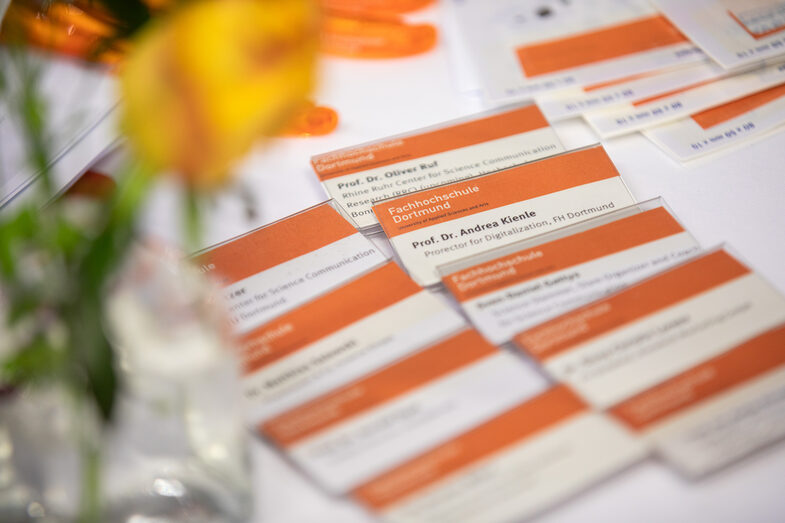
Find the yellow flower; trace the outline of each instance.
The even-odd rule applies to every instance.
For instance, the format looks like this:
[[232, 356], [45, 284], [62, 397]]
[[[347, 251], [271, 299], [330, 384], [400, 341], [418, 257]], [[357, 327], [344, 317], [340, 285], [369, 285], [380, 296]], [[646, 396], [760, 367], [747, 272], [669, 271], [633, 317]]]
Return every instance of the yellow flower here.
[[190, 184], [199, 187], [214, 186], [226, 180], [231, 164], [246, 152], [260, 136], [274, 133], [287, 123], [292, 114], [301, 107], [314, 82], [314, 66], [318, 37], [317, 10], [311, 0], [201, 0], [184, 6], [150, 24], [134, 43], [119, 74], [124, 104], [123, 128], [136, 153], [154, 169], [175, 171]]

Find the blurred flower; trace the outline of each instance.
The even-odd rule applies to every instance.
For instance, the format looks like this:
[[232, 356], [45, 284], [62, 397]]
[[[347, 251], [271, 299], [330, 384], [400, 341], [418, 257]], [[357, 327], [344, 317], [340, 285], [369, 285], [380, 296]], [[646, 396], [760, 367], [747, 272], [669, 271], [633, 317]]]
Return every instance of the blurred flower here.
[[113, 38], [115, 34], [114, 23], [110, 16], [100, 5], [92, 4], [86, 5], [87, 11], [71, 3], [57, 2], [43, 3], [26, 0], [16, 0], [9, 5], [0, 34], [0, 41], [17, 44], [21, 43], [70, 56], [110, 64], [116, 64], [121, 56], [123, 43]]
[[302, 105], [314, 82], [314, 67], [318, 36], [318, 20], [316, 8], [311, 0], [201, 0], [185, 6], [155, 20], [138, 35], [120, 71], [120, 82], [125, 105], [124, 130], [135, 151], [153, 169], [174, 171], [192, 186], [201, 188], [213, 186], [225, 181], [232, 163], [247, 152], [257, 138], [278, 132]]

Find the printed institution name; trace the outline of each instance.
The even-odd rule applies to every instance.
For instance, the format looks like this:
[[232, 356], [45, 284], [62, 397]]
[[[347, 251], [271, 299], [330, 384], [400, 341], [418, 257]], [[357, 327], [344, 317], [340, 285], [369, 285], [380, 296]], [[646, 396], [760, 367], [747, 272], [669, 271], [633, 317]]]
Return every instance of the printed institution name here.
[[395, 223], [400, 223], [415, 218], [447, 210], [451, 208], [451, 204], [449, 200], [473, 194], [481, 190], [476, 186], [472, 186], [465, 189], [457, 189], [450, 192], [418, 200], [413, 200], [398, 207], [391, 207], [387, 210]]

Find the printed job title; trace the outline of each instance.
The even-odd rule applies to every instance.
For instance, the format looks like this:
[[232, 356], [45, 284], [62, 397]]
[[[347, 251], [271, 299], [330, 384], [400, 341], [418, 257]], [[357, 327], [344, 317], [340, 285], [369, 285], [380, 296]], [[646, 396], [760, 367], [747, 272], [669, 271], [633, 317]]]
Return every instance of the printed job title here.
[[391, 207], [387, 210], [395, 223], [399, 223], [407, 221], [411, 219], [451, 209], [451, 205], [449, 200], [477, 193], [481, 190], [476, 186], [472, 186], [464, 189], [456, 189], [447, 193], [442, 194], [419, 200], [413, 200], [399, 207]]

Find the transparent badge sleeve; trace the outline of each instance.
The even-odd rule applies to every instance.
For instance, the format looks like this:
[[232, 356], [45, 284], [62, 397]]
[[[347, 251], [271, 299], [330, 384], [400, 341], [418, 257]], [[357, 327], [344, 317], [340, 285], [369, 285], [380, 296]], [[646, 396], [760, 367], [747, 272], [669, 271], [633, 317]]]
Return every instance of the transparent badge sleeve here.
[[329, 200], [201, 251], [192, 257], [204, 273], [213, 275], [222, 287], [236, 332], [245, 332], [386, 261], [387, 257], [369, 240], [362, 235], [351, 220], [334, 202]]
[[698, 84], [678, 92], [643, 100], [633, 103], [626, 103], [610, 109], [589, 112], [584, 114], [585, 120], [604, 138], [617, 136], [638, 131], [677, 120], [703, 110], [718, 106], [773, 87], [785, 82], [785, 63], [766, 66], [757, 70]]
[[715, 153], [732, 150], [752, 140], [764, 137], [781, 127], [785, 122], [785, 83], [723, 105], [693, 114], [675, 122], [645, 130], [644, 135], [675, 159], [681, 162], [687, 162]]
[[444, 285], [480, 332], [493, 343], [502, 344], [511, 340], [515, 334], [665, 269], [699, 253], [700, 245], [679, 221], [660, 197], [615, 211], [474, 256], [438, 267]]
[[517, 356], [487, 343], [472, 329], [465, 329], [437, 341], [423, 344], [421, 350], [267, 421], [261, 425], [261, 432], [328, 491], [337, 494], [343, 493], [422, 452], [482, 423], [491, 417], [512, 407], [543, 388], [543, 378], [527, 368]]
[[453, 9], [465, 40], [483, 80], [487, 97], [494, 99], [526, 98], [571, 87], [597, 84], [702, 61], [706, 56], [645, 1], [604, 0], [597, 2], [571, 2], [516, 0], [492, 2], [469, 0], [453, 3]]
[[374, 210], [399, 260], [415, 281], [424, 286], [440, 285], [441, 279], [437, 270], [438, 266], [599, 215], [631, 205], [635, 200], [602, 146], [597, 145], [564, 153], [512, 168], [378, 202], [374, 206]]
[[691, 478], [710, 473], [785, 435], [781, 413], [785, 403], [785, 361], [782, 354], [782, 341], [785, 336], [785, 297], [727, 248], [716, 248], [618, 292], [518, 334], [515, 339], [516, 345], [542, 364], [553, 378], [568, 385], [593, 407], [607, 411], [653, 445], [672, 464]]
[[600, 84], [566, 89], [536, 97], [536, 102], [550, 122], [554, 122], [580, 116], [584, 113], [612, 107], [627, 103], [631, 103], [672, 92], [722, 77], [729, 73], [714, 63], [706, 61], [702, 63], [637, 76], [608, 84]]
[[311, 160], [312, 167], [327, 192], [365, 232], [378, 230], [379, 225], [372, 211], [374, 202], [443, 184], [453, 182], [531, 161], [563, 151], [563, 147], [556, 134], [535, 104], [516, 104], [375, 141], [315, 156]]
[[708, 252], [707, 257], [722, 251], [750, 272], [737, 282], [736, 310], [753, 308], [765, 301], [761, 314], [752, 321], [739, 326], [727, 337], [731, 339], [725, 347], [679, 372], [670, 373], [643, 390], [610, 406], [607, 411], [650, 445], [668, 463], [687, 478], [697, 479], [717, 471], [785, 437], [785, 425], [782, 414], [785, 407], [785, 354], [782, 349], [785, 345], [785, 297], [760, 275], [756, 273], [728, 246], [720, 246]]
[[466, 327], [466, 323], [459, 313], [442, 300], [419, 287], [393, 262], [386, 262], [270, 321], [243, 335], [240, 339], [245, 357], [245, 375], [243, 389], [248, 402], [247, 414], [251, 425], [256, 426], [269, 419], [279, 416], [336, 388], [382, 368]]
[[654, 0], [654, 4], [688, 37], [698, 45], [713, 59], [726, 69], [737, 70], [756, 65], [765, 60], [781, 58], [785, 50], [785, 3], [775, 0], [691, 0], [687, 2], [676, 0]]
[[556, 385], [438, 447], [425, 452], [360, 486], [352, 492], [352, 497], [388, 522], [461, 521], [467, 513], [473, 516], [472, 521], [517, 521], [530, 518], [645, 458], [648, 452], [644, 444], [622, 425], [605, 414], [593, 411], [566, 386]]

